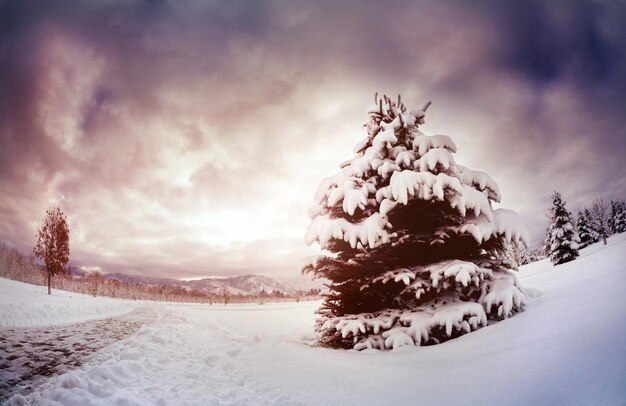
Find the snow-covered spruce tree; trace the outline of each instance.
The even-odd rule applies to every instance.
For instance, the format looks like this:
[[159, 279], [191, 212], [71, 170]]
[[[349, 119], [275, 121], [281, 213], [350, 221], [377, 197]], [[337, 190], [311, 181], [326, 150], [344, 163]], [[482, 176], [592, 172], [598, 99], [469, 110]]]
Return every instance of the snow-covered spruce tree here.
[[626, 205], [623, 200], [611, 200], [611, 204], [610, 225], [611, 232], [615, 234], [622, 233], [626, 231]]
[[570, 212], [566, 209], [565, 204], [561, 197], [560, 193], [555, 191], [552, 197], [552, 206], [549, 212], [550, 223], [549, 228], [549, 255], [552, 263], [556, 265], [568, 262], [578, 257], [578, 244], [573, 222]]
[[508, 210], [492, 208], [492, 202], [500, 201], [499, 187], [489, 175], [457, 165], [453, 156], [457, 147], [447, 135], [426, 136], [417, 129], [423, 122], [428, 103], [422, 109], [408, 110], [401, 101], [374, 97], [375, 103], [368, 109], [367, 136], [353, 148], [357, 156], [342, 164], [339, 173], [322, 181], [315, 195], [315, 204], [309, 212], [312, 221], [306, 232], [307, 245], [316, 242], [328, 253], [304, 267], [303, 271], [330, 280], [316, 325], [319, 345], [341, 348], [388, 350], [403, 346], [436, 344], [487, 325], [488, 320], [501, 320], [523, 310], [527, 299], [513, 272], [517, 267], [505, 254], [507, 242], [525, 241], [525, 232], [516, 214]]
[[621, 199], [616, 202], [616, 210], [615, 217], [614, 221], [615, 233], [621, 233], [626, 232], [626, 203]]
[[583, 211], [579, 211], [577, 215], [576, 225], [576, 229], [578, 234], [579, 242], [579, 249], [584, 248], [598, 241], [592, 226], [590, 217], [592, 217], [588, 209], [584, 209]]

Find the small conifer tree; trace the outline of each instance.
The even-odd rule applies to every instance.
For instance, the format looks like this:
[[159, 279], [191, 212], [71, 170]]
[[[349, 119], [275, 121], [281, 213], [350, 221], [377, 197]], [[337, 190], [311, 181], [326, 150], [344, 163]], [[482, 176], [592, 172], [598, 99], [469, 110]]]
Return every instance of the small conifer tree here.
[[559, 192], [555, 191], [552, 197], [552, 206], [549, 212], [550, 223], [549, 228], [549, 254], [551, 261], [554, 265], [565, 263], [574, 259], [579, 256], [578, 249], [578, 245], [573, 222], [570, 212], [566, 209], [565, 204]]
[[579, 211], [577, 215], [576, 226], [577, 231], [579, 240], [579, 249], [584, 248], [596, 242], [597, 241], [596, 234], [593, 229], [591, 223], [590, 214], [588, 209], [584, 209], [583, 211]]
[[622, 233], [626, 231], [626, 205], [623, 200], [611, 200], [611, 206], [610, 223], [609, 225], [612, 233], [615, 234]]

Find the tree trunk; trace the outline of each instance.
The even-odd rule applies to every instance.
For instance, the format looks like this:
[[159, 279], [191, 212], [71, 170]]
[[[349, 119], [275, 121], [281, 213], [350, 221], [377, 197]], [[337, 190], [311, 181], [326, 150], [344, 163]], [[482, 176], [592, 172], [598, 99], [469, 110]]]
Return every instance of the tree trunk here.
[[607, 238], [603, 236], [603, 245], [607, 245]]
[[51, 275], [52, 274], [48, 273], [48, 294], [51, 295]]

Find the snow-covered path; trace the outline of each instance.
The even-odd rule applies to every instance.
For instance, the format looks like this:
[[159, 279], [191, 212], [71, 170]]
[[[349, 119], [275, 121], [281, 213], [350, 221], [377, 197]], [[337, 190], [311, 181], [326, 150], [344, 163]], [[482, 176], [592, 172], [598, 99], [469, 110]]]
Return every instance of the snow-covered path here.
[[26, 398], [14, 396], [8, 404], [20, 404], [25, 400], [57, 401], [62, 404], [253, 405], [275, 404], [284, 405], [451, 404], [626, 404], [626, 310], [626, 237], [620, 236], [610, 240], [608, 246], [595, 245], [583, 251], [581, 259], [553, 268], [546, 260], [526, 267], [520, 273], [521, 282], [536, 296], [525, 313], [438, 346], [405, 349], [385, 353], [374, 351], [369, 352], [339, 351], [307, 346], [313, 335], [314, 310], [320, 303], [288, 303], [268, 305], [152, 305], [158, 315], [155, 323], [141, 327], [138, 332], [101, 350], [85, 365], [48, 381]]
[[136, 332], [140, 327], [153, 321], [156, 314], [152, 308], [144, 307], [118, 317], [106, 319], [98, 319], [74, 324], [34, 328], [23, 328], [0, 330], [0, 341], [3, 345], [0, 349], [0, 402], [16, 394], [27, 394], [38, 386], [48, 377], [58, 375], [81, 366], [99, 350]]
[[[98, 352], [84, 367], [67, 373], [42, 385], [36, 392], [26, 397], [16, 395], [7, 404], [22, 404], [26, 401], [37, 403], [53, 400], [65, 404], [127, 404], [134, 405], [157, 404], [198, 404], [207, 405], [222, 404], [242, 405], [250, 404], [267, 405], [274, 404], [295, 405], [302, 404], [296, 399], [287, 397], [277, 388], [252, 381], [246, 362], [241, 355], [248, 345], [257, 341], [259, 337], [248, 337], [223, 325], [221, 317], [207, 317], [207, 312], [224, 316], [248, 310], [219, 309], [202, 306], [180, 306], [172, 305], [168, 308], [156, 307], [158, 312], [157, 321], [151, 325], [144, 325], [137, 333]], [[262, 312], [250, 310], [258, 315]]]

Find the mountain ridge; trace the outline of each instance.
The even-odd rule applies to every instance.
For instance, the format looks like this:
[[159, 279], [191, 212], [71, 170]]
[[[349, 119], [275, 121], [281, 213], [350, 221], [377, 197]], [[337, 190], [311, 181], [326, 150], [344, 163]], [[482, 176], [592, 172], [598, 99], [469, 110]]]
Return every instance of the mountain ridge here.
[[299, 289], [287, 283], [281, 282], [265, 275], [249, 274], [241, 275], [230, 277], [209, 277], [200, 279], [188, 280], [181, 280], [169, 278], [159, 278], [119, 273], [102, 274], [104, 278], [127, 283], [139, 283], [147, 285], [160, 285], [175, 286], [190, 290], [200, 291], [206, 293], [221, 293], [225, 287], [231, 294], [256, 295], [264, 292], [268, 293], [277, 292], [288, 295], [296, 293]]

